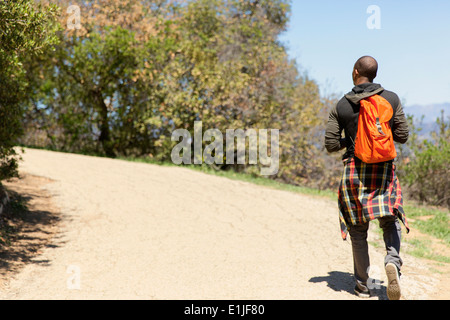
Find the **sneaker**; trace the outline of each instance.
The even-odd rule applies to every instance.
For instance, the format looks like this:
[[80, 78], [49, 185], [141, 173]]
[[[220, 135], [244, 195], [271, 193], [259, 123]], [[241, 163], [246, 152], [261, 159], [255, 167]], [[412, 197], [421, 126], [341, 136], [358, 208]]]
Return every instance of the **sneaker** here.
[[387, 295], [389, 300], [400, 300], [401, 294], [399, 276], [398, 270], [396, 266], [392, 263], [388, 263], [385, 268], [388, 280]]
[[359, 297], [362, 298], [370, 298], [370, 292], [368, 288], [367, 287], [363, 288], [359, 287], [361, 286], [356, 285], [354, 289], [355, 294]]

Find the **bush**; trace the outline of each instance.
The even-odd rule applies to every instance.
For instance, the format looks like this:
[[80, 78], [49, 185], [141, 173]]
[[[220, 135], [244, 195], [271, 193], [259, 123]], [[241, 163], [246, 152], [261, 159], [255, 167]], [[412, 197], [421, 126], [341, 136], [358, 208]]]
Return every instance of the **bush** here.
[[56, 29], [56, 7], [38, 5], [32, 0], [17, 0], [15, 1], [0, 1], [0, 8], [0, 134], [0, 180], [17, 175], [18, 159], [14, 147], [22, 133], [22, 120], [23, 112], [22, 103], [28, 98], [26, 73], [23, 67], [23, 62], [28, 56], [41, 53], [41, 49], [55, 41], [54, 33]]
[[409, 197], [429, 204], [450, 207], [450, 138], [450, 122], [444, 118], [444, 113], [437, 122], [439, 126], [438, 132], [434, 132], [431, 139], [420, 142], [414, 138], [412, 148], [413, 153], [411, 161], [404, 167], [404, 179], [408, 188], [407, 192]]

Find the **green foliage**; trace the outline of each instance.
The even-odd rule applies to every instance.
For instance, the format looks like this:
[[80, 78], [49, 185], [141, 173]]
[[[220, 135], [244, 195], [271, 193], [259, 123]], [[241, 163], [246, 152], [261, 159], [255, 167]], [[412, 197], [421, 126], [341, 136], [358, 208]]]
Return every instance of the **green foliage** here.
[[437, 131], [433, 132], [431, 139], [422, 141], [418, 140], [417, 136], [413, 136], [410, 146], [412, 152], [410, 160], [404, 167], [404, 178], [408, 186], [408, 195], [412, 198], [427, 203], [437, 205], [450, 207], [450, 132], [450, 123], [449, 118], [445, 119], [443, 112], [441, 118], [436, 121], [439, 127]]
[[0, 1], [0, 128], [0, 180], [17, 175], [17, 154], [13, 148], [16, 144], [22, 132], [22, 121], [23, 111], [21, 103], [27, 101], [28, 85], [26, 72], [23, 63], [26, 57], [39, 54], [48, 46], [54, 44], [56, 40], [54, 33], [57, 29], [56, 18], [56, 8], [52, 6], [44, 7], [36, 4], [31, 0], [20, 0], [16, 1]]
[[[195, 1], [150, 1], [113, 1], [97, 0], [87, 4], [79, 2], [83, 17], [81, 30], [66, 30], [60, 34], [60, 41], [55, 50], [28, 61], [27, 65], [33, 86], [33, 102], [27, 110], [27, 131], [23, 140], [24, 144], [75, 152], [99, 153], [109, 156], [149, 157], [159, 161], [168, 161], [174, 144], [171, 140], [173, 129], [184, 128], [193, 133], [194, 120], [202, 120], [204, 130], [214, 128], [223, 132], [227, 129], [280, 129], [281, 164], [279, 174], [273, 178], [296, 184], [310, 184], [326, 171], [326, 159], [318, 157], [322, 153], [320, 133], [316, 130], [328, 105], [320, 96], [318, 86], [312, 81], [300, 75], [295, 64], [289, 60], [285, 49], [277, 39], [289, 20], [290, 1], [199, 0]], [[219, 169], [252, 172], [260, 171], [254, 166], [222, 165]], [[61, 15], [61, 23], [67, 17]], [[323, 187], [323, 183], [313, 185]]]

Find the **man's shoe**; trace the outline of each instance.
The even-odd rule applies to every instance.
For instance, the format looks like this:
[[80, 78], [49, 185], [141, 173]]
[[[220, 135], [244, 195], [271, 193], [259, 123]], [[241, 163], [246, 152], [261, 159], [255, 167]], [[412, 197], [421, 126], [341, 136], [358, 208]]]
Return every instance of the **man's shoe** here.
[[368, 288], [367, 287], [363, 288], [359, 287], [361, 286], [356, 285], [354, 289], [355, 294], [359, 297], [362, 298], [370, 298], [370, 292]]
[[401, 294], [399, 278], [399, 275], [397, 267], [392, 263], [388, 263], [385, 268], [388, 280], [387, 295], [389, 300], [400, 300]]

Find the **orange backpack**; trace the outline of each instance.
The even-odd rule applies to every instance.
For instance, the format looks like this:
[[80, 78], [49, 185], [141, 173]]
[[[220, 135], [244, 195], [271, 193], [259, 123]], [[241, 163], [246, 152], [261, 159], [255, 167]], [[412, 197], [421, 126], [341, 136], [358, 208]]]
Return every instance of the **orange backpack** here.
[[359, 116], [357, 134], [355, 142], [355, 156], [366, 163], [377, 163], [389, 161], [395, 159], [397, 155], [389, 122], [392, 118], [393, 114], [393, 109], [390, 103], [378, 94], [360, 101], [361, 106]]

